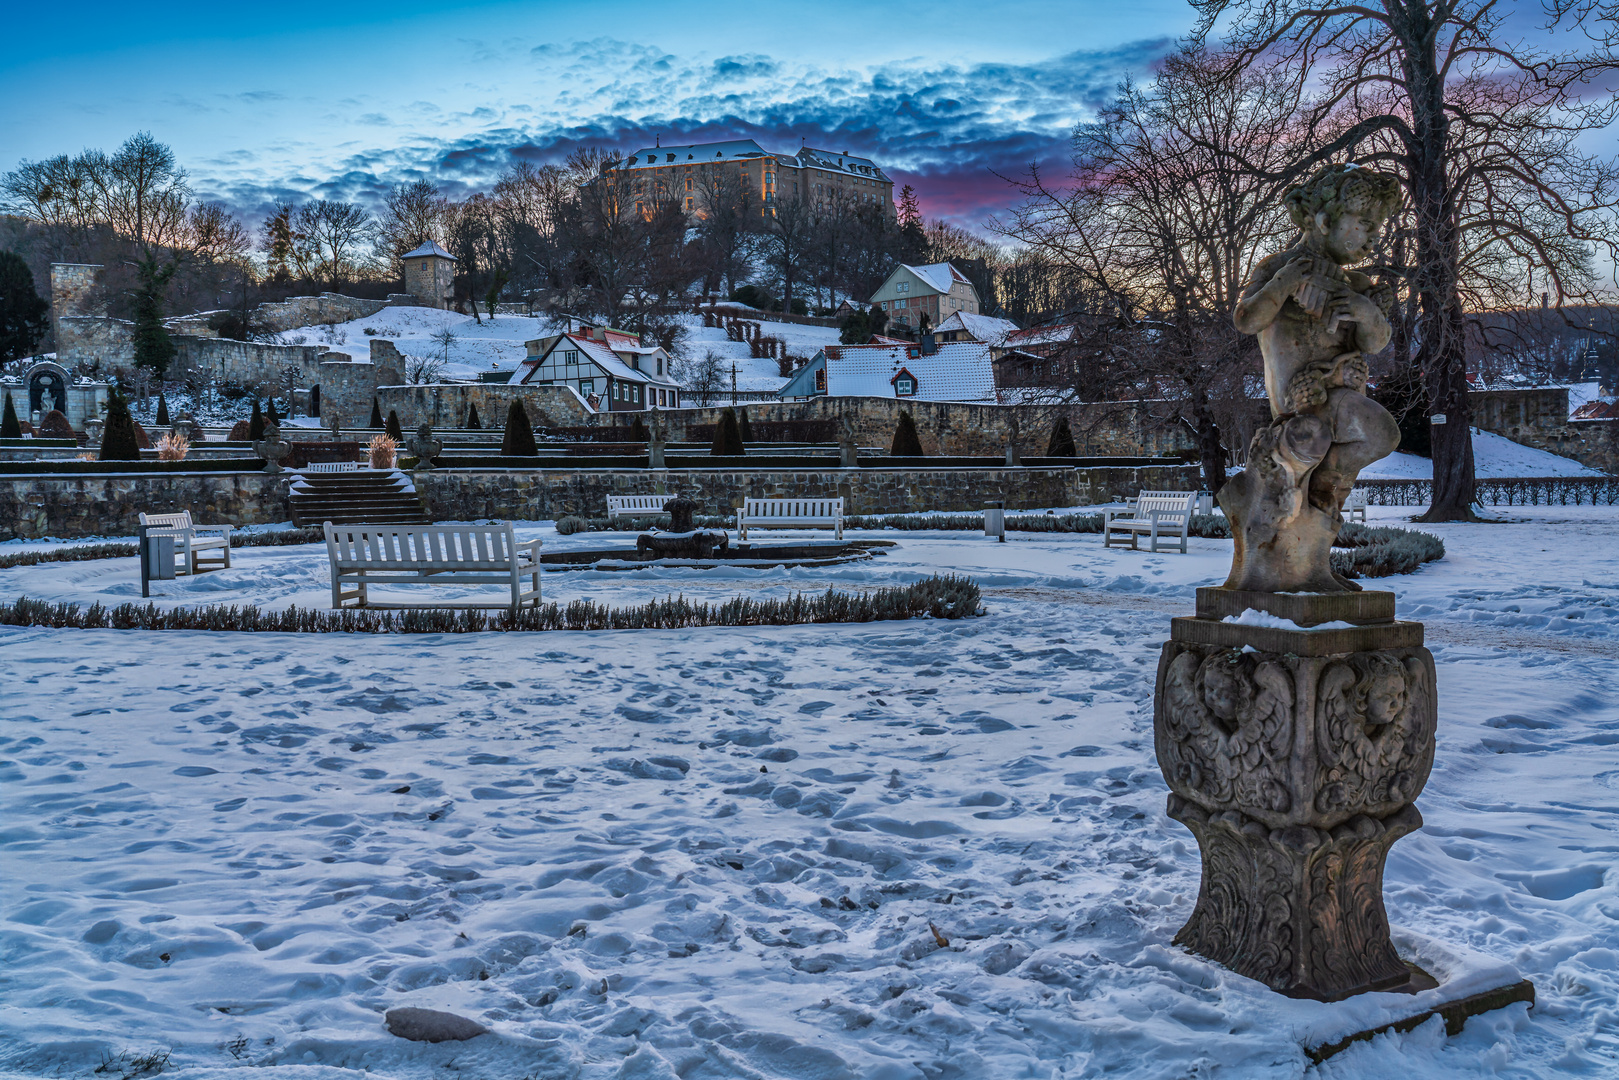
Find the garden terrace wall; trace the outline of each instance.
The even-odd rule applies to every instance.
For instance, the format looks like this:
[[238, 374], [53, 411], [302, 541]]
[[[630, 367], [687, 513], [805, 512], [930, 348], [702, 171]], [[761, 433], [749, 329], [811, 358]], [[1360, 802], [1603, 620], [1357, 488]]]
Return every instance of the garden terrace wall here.
[[[412, 479], [431, 516], [438, 520], [545, 519], [570, 514], [601, 516], [607, 494], [645, 494], [660, 480], [668, 492], [696, 498], [704, 514], [727, 514], [745, 497], [844, 497], [848, 514], [972, 511], [1003, 501], [1020, 508], [1080, 505], [1112, 501], [1148, 489], [1193, 490], [1198, 479], [1195, 466], [1143, 468], [997, 468], [727, 469], [660, 471], [637, 469], [447, 469], [415, 473]], [[124, 473], [49, 473], [0, 475], [0, 539], [133, 535], [141, 512], [192, 510], [203, 524], [257, 525], [289, 521], [288, 474], [153, 471]]]

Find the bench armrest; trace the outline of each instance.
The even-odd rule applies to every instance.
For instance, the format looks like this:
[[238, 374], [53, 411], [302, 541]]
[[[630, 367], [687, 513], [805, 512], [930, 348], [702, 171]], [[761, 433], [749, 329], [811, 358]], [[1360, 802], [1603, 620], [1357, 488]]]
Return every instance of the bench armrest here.
[[535, 540], [516, 544], [515, 549], [518, 553], [529, 552], [532, 560], [537, 565], [540, 560], [540, 551], [542, 544], [542, 540]]

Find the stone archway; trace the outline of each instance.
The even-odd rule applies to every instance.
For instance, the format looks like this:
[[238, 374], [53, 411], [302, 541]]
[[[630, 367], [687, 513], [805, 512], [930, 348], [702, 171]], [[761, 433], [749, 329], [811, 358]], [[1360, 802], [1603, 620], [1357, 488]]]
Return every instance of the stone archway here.
[[42, 415], [54, 409], [67, 414], [67, 391], [72, 379], [66, 369], [53, 362], [42, 362], [32, 366], [24, 373], [23, 382], [28, 398], [28, 407], [30, 414], [37, 412]]

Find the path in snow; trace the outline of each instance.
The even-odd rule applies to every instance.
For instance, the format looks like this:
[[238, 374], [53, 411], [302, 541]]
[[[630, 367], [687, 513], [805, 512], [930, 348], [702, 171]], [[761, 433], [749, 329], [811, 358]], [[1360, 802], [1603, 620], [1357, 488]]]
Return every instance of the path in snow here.
[[[1167, 614], [1188, 609], [1192, 587], [1223, 577], [1230, 544], [1194, 540], [1191, 556], [1104, 551], [1095, 536], [888, 535], [898, 546], [870, 562], [803, 571], [548, 574], [548, 594], [628, 602], [676, 590], [703, 597], [906, 581], [936, 568], [969, 572], [986, 584], [989, 618], [967, 621], [634, 633], [385, 637], [0, 630], [7, 721], [0, 729], [0, 1069], [28, 1076], [87, 1073], [106, 1051], [175, 1048], [171, 1077], [216, 1077], [249, 1065], [300, 1067], [299, 1076], [591, 1077], [1299, 1077], [1299, 1039], [1326, 1007], [1272, 1002], [1244, 981], [1168, 946], [1196, 896], [1196, 844], [1163, 813], [1165, 791], [1151, 752], [1150, 690]], [[1619, 635], [1619, 512], [1561, 507], [1529, 525], [1443, 526], [1448, 559], [1382, 585], [1433, 626], [1442, 705], [1438, 765], [1420, 804], [1428, 827], [1394, 847], [1386, 892], [1395, 926], [1514, 963], [1537, 982], [1541, 1004], [1474, 1020], [1455, 1040], [1430, 1027], [1349, 1051], [1320, 1076], [1608, 1076], [1619, 1064], [1618, 881], [1610, 883], [1619, 770], [1619, 707], [1611, 649]], [[244, 549], [234, 570], [160, 585], [161, 602], [324, 603], [324, 554], [313, 549]], [[126, 597], [134, 560], [0, 570], [0, 594], [108, 601]], [[406, 1045], [382, 1032], [380, 1010], [406, 1004], [449, 1009], [489, 1022], [496, 1035], [462, 1045]], [[1449, 628], [1570, 643], [1577, 651], [1507, 649], [1441, 640]], [[602, 541], [526, 527], [552, 545]]]

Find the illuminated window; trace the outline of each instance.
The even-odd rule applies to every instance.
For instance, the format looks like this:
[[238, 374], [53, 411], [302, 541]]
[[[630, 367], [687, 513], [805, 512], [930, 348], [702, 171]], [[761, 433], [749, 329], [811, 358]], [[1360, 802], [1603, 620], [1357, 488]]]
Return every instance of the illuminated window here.
[[824, 367], [815, 371], [815, 392], [823, 394], [827, 393], [827, 381], [826, 372]]

